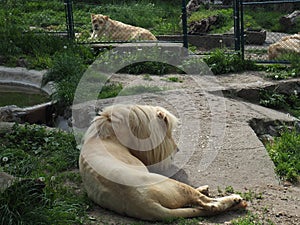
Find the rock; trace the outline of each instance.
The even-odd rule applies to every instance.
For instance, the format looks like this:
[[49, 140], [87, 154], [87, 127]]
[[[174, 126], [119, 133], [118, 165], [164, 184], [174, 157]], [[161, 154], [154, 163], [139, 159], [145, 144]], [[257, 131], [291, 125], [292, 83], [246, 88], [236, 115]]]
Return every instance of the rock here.
[[202, 5], [207, 6], [205, 5], [209, 5], [210, 1], [211, 0], [190, 0], [187, 5], [186, 7], [187, 11], [187, 15], [189, 16], [194, 12], [198, 11], [198, 10]]
[[246, 37], [245, 38], [246, 45], [247, 44], [261, 45], [264, 44], [264, 43], [266, 39], [266, 30], [260, 29], [246, 29], [244, 33]]
[[4, 172], [0, 172], [0, 189], [1, 193], [3, 191], [11, 185], [15, 179], [14, 177], [9, 174]]
[[287, 30], [294, 26], [295, 25], [297, 20], [300, 16], [300, 11], [298, 10], [297, 10], [292, 13], [281, 17], [279, 21], [279, 22], [285, 30]]
[[197, 34], [206, 33], [210, 31], [210, 27], [213, 25], [214, 25], [218, 24], [219, 20], [219, 16], [218, 15], [214, 15], [203, 19], [199, 21], [193, 21], [187, 26], [189, 26], [189, 30], [188, 34]]

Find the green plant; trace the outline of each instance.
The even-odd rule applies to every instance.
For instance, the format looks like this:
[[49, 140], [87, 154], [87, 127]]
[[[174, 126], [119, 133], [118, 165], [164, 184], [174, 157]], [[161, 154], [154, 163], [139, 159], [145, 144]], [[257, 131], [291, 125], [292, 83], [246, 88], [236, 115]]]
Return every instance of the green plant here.
[[156, 75], [161, 75], [170, 73], [174, 73], [181, 72], [175, 67], [171, 65], [165, 63], [152, 61], [147, 61], [145, 62], [141, 62], [132, 64], [121, 69], [118, 73], [138, 74], [142, 74], [144, 73]]
[[231, 19], [233, 14], [233, 10], [231, 9], [222, 9], [218, 10], [214, 9], [210, 9], [208, 10], [204, 8], [201, 8], [195, 12], [189, 17], [188, 22], [189, 24], [194, 21], [201, 21], [201, 20], [210, 16], [216, 15], [219, 16], [219, 21], [217, 25], [213, 25], [212, 24], [210, 33], [223, 33], [229, 31], [233, 26], [233, 22], [235, 22]]
[[[0, 136], [1, 141], [0, 166], [5, 168], [6, 171], [13, 175], [22, 177], [27, 176], [32, 176], [36, 174], [42, 174], [48, 172], [61, 171], [77, 167], [77, 162], [79, 155], [79, 151], [76, 147], [76, 143], [74, 137], [70, 134], [58, 131], [47, 130], [43, 127], [35, 125], [31, 125], [25, 124], [24, 126], [15, 124], [13, 128], [12, 132]], [[5, 158], [8, 160], [3, 160]]]
[[234, 193], [234, 190], [232, 186], [228, 186], [225, 188], [225, 192], [228, 193]]
[[151, 74], [144, 74], [143, 77], [144, 80], [152, 81], [153, 80], [150, 75]]
[[286, 98], [287, 97], [283, 94], [276, 92], [276, 90], [272, 91], [265, 90], [261, 90], [260, 93], [260, 99], [259, 103], [264, 106], [276, 109], [283, 109], [287, 107]]
[[172, 77], [168, 77], [163, 80], [165, 80], [169, 82], [177, 82], [181, 83], [184, 81], [178, 77], [170, 76]]
[[248, 60], [244, 60], [237, 54], [226, 53], [223, 49], [216, 49], [208, 56], [203, 59], [205, 63], [209, 66], [214, 74], [224, 74], [232, 72], [238, 72], [248, 70], [257, 70], [258, 66], [252, 61]]
[[[265, 221], [262, 221], [257, 214], [254, 214], [250, 212], [246, 215], [247, 216], [234, 220], [231, 221], [231, 224], [236, 225], [262, 225], [266, 224]], [[271, 221], [269, 220], [268, 219], [267, 224], [272, 225], [276, 225]]]
[[79, 152], [73, 135], [68, 133], [35, 125], [19, 125], [15, 124], [10, 132], [4, 133], [0, 133], [0, 170], [23, 179], [17, 180], [9, 187], [0, 193], [0, 223], [10, 225], [20, 224], [24, 225], [35, 224], [62, 224], [82, 224], [86, 217], [86, 210], [93, 205], [84, 192], [80, 190], [81, 180], [78, 170], [78, 162]]
[[291, 94], [285, 93], [280, 93], [275, 89], [273, 90], [261, 90], [260, 93], [260, 99], [259, 103], [263, 106], [286, 111], [286, 112], [291, 114], [296, 117], [300, 117], [300, 99], [297, 90], [291, 90]]
[[266, 145], [267, 150], [276, 167], [275, 170], [278, 175], [282, 178], [290, 181], [295, 182], [299, 181], [300, 171], [300, 134], [295, 130], [285, 130], [280, 137], [275, 137], [274, 143]]
[[242, 197], [244, 199], [247, 201], [248, 201], [252, 202], [254, 198], [255, 199], [262, 199], [263, 197], [262, 198], [262, 193], [257, 193], [251, 190], [249, 190], [248, 191], [241, 193], [239, 193]]
[[45, 184], [39, 181], [28, 179], [26, 180], [18, 181], [13, 184], [1, 193], [0, 194], [0, 203], [1, 201], [0, 210], [0, 224], [12, 225], [23, 224], [28, 224], [39, 223], [41, 224], [46, 222], [46, 216], [41, 213], [44, 209], [44, 208], [48, 203], [48, 199], [47, 199], [43, 190]]
[[268, 72], [267, 77], [277, 80], [292, 78], [299, 77], [300, 75], [300, 57], [299, 53], [287, 53], [289, 54], [284, 54], [279, 57], [278, 60], [287, 62], [290, 64], [288, 65], [284, 65], [276, 64], [265, 66], [264, 66], [266, 71]]
[[102, 87], [102, 88], [98, 96], [98, 99], [100, 99], [114, 97], [118, 96], [120, 92], [121, 92], [123, 88], [122, 84], [116, 83], [109, 83]]

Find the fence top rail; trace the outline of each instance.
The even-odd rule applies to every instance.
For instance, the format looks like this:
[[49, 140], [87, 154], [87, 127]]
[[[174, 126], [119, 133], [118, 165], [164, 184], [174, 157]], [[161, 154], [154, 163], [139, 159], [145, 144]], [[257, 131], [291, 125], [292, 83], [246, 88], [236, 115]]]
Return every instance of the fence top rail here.
[[240, 0], [242, 5], [255, 5], [270, 4], [277, 4], [292, 3], [300, 3], [300, 0], [281, 0], [267, 1], [263, 1], [257, 2], [259, 1], [254, 2], [256, 1], [250, 2], [245, 2], [241, 0]]

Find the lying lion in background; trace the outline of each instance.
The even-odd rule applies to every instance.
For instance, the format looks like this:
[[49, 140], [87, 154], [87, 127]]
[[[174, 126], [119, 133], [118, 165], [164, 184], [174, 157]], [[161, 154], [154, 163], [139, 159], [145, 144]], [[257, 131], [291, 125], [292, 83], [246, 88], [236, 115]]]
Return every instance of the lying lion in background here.
[[300, 54], [300, 33], [298, 34], [297, 34], [286, 36], [282, 38], [277, 42], [269, 46], [268, 51], [269, 59], [274, 59], [280, 56], [285, 53], [296, 53]]
[[207, 193], [207, 185], [196, 189], [188, 185], [158, 174], [149, 172], [147, 166], [156, 166], [166, 169], [171, 163], [171, 158], [177, 150], [177, 146], [172, 137], [172, 130], [177, 122], [177, 118], [163, 108], [159, 107], [140, 105], [114, 105], [106, 108], [95, 118], [85, 134], [84, 141], [80, 156], [79, 165], [81, 176], [89, 197], [96, 203], [105, 208], [121, 214], [145, 220], [155, 221], [181, 217], [192, 217], [214, 215], [229, 210], [246, 207], [246, 204], [238, 194], [219, 198], [211, 198], [202, 193]]
[[114, 20], [111, 19], [107, 16], [100, 14], [92, 14], [91, 17], [93, 32], [91, 36], [92, 39], [97, 38], [103, 38], [107, 40], [114, 41], [119, 41], [140, 40], [157, 40], [155, 36], [148, 30], [143, 28], [137, 27], [130, 25]]

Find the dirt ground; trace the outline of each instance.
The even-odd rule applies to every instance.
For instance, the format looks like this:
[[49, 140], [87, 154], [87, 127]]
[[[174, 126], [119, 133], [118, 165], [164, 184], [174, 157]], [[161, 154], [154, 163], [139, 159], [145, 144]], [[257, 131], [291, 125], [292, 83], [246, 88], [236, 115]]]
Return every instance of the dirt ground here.
[[[231, 224], [231, 220], [251, 214], [257, 217], [258, 224], [280, 224], [300, 224], [300, 185], [296, 186], [286, 182], [281, 182], [276, 176], [273, 163], [268, 156], [264, 146], [250, 125], [250, 121], [255, 118], [265, 121], [275, 121], [290, 122], [296, 120], [290, 115], [260, 106], [254, 102], [253, 90], [280, 84], [284, 84], [288, 86], [292, 84], [299, 84], [300, 79], [281, 81], [275, 81], [265, 78], [264, 72], [245, 72], [245, 73], [211, 77], [198, 77], [187, 75], [147, 76], [139, 75], [139, 76], [120, 74], [111, 76], [110, 82], [121, 82], [124, 88], [142, 85], [163, 87], [169, 89], [161, 93], [143, 94], [133, 97], [119, 97], [115, 99], [106, 99], [98, 103], [99, 108], [118, 102], [160, 105], [168, 109], [183, 120], [177, 135], [180, 150], [175, 159], [174, 165], [176, 169], [170, 176], [195, 187], [209, 184], [212, 196], [218, 196], [230, 187], [235, 191], [244, 193], [248, 200], [248, 207], [246, 212], [230, 212], [202, 220], [189, 220], [176, 222], [172, 224]], [[118, 215], [98, 207], [90, 213], [91, 224], [153, 224]], [[166, 77], [178, 77], [180, 82], [173, 82], [167, 81]], [[241, 92], [247, 99], [234, 95]]]

